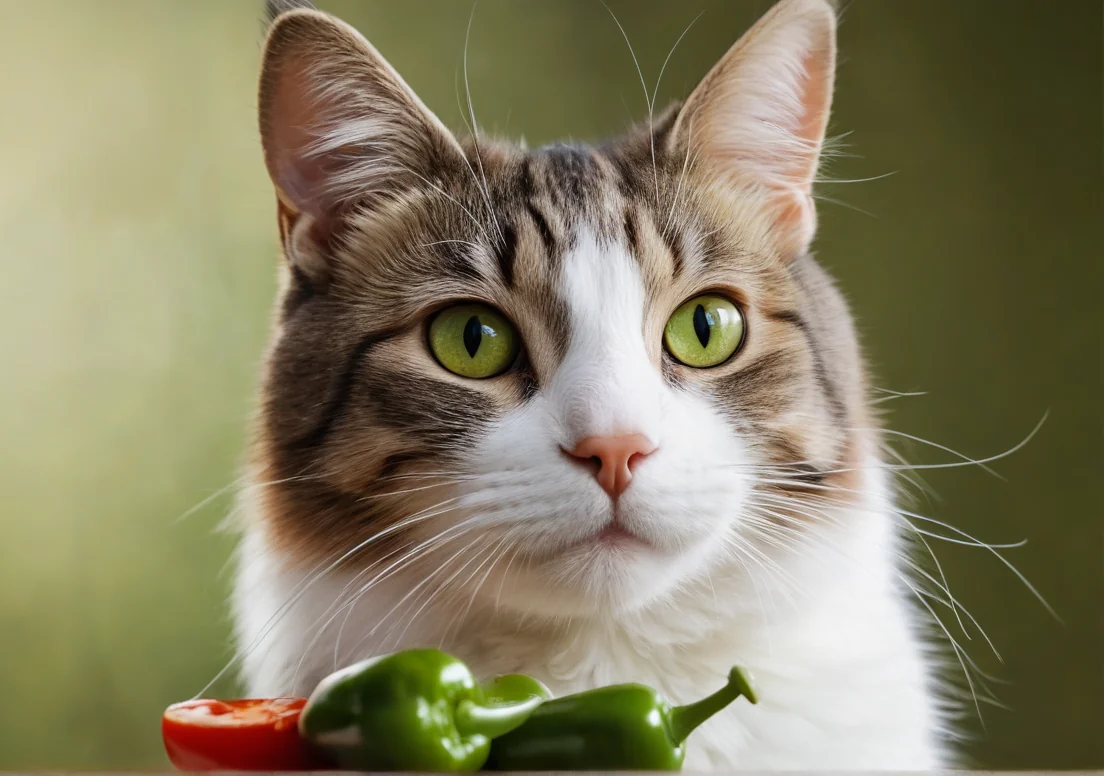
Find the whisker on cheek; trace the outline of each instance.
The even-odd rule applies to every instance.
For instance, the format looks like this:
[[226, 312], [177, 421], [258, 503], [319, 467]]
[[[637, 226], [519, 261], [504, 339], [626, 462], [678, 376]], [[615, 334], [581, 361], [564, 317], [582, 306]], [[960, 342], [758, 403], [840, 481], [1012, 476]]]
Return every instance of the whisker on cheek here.
[[386, 497], [395, 497], [434, 489], [454, 485], [455, 481], [439, 482], [413, 488], [396, 491], [386, 491], [357, 498], [358, 502], [370, 501]]
[[294, 607], [319, 581], [375, 542], [418, 523], [438, 516], [432, 511], [443, 504], [438, 504], [421, 511], [368, 537], [342, 553], [328, 564], [323, 559], [294, 586], [286, 599], [272, 614], [249, 643], [238, 651], [195, 697], [200, 697], [230, 670], [260, 646], [278, 624]]
[[445, 627], [443, 631], [442, 641], [445, 645], [451, 642], [455, 628], [462, 627], [480, 591], [498, 563], [505, 554], [500, 551], [503, 544], [509, 540], [508, 533], [492, 547], [487, 557], [473, 571], [465, 583], [457, 587], [457, 591], [466, 588], [482, 567], [490, 561], [487, 570], [473, 589], [465, 607], [455, 615]]
[[[296, 671], [296, 678], [304, 661], [332, 623], [344, 611], [351, 612], [357, 600], [377, 584], [384, 581], [410, 565], [433, 549], [438, 544], [449, 540], [444, 537], [452, 530], [448, 529], [416, 547], [408, 552], [363, 586], [346, 603], [340, 603], [341, 599], [361, 576], [369, 572], [373, 566], [368, 567], [350, 580], [330, 605], [315, 621], [308, 631], [314, 631], [314, 635], [304, 650]], [[441, 510], [425, 517], [430, 518], [453, 510]], [[394, 551], [381, 558], [378, 564], [399, 551]]]
[[[1006, 565], [1012, 566], [997, 550], [1022, 546], [1023, 542], [996, 544], [983, 542], [943, 522], [891, 507], [890, 514], [898, 517], [903, 525], [914, 535], [932, 558], [938, 578], [906, 556], [902, 556], [901, 562], [920, 578], [933, 584], [943, 595], [936, 595], [922, 589], [899, 573], [901, 583], [912, 592], [948, 639], [965, 677], [975, 706], [982, 700], [992, 701], [992, 693], [984, 683], [984, 679], [993, 680], [980, 669], [961, 644], [953, 638], [928, 601], [935, 602], [951, 610], [966, 638], [971, 638], [962, 616], [977, 630], [998, 661], [1002, 660], [999, 652], [981, 624], [950, 591], [950, 587], [939, 561], [925, 537], [937, 538], [951, 543], [983, 549], [998, 555]], [[814, 520], [836, 526], [841, 526], [841, 520], [827, 511], [855, 510], [856, 506], [852, 500], [844, 501], [821, 495], [805, 499], [802, 508], [796, 508], [790, 499], [767, 493], [756, 496], [757, 501], [797, 511]], [[967, 538], [958, 538], [920, 529], [909, 520], [910, 515], [913, 519], [928, 520], [953, 533], [962, 534]], [[816, 540], [838, 548], [835, 542], [821, 532], [811, 531]], [[754, 508], [767, 510], [772, 516], [786, 521], [786, 516], [764, 506], [754, 504]], [[1028, 589], [1035, 592], [1015, 568], [1011, 567]], [[811, 529], [803, 521], [803, 535]], [[825, 488], [829, 492], [849, 489]], [[985, 691], [986, 696], [978, 695], [979, 688]], [[869, 510], [877, 514], [882, 514], [882, 510]]]
[[[410, 597], [427, 586], [435, 577], [448, 569], [450, 564], [477, 545], [485, 544], [485, 538], [478, 536], [439, 565], [438, 568], [416, 585], [395, 604], [380, 620], [372, 629], [367, 632], [353, 648], [354, 654]], [[443, 589], [486, 550], [485, 546], [474, 554], [457, 569], [445, 580], [441, 584], [439, 589]], [[427, 605], [433, 596], [433, 589], [429, 587], [430, 595], [426, 602]]]
[[[462, 522], [443, 531], [410, 549], [398, 548], [388, 553], [353, 577], [338, 594], [327, 612], [336, 606], [340, 606], [335, 616], [342, 610], [346, 610], [346, 616], [341, 629], [339, 629], [337, 644], [340, 643], [341, 632], [352, 613], [357, 601], [374, 587], [406, 569], [444, 544], [463, 535], [472, 528], [475, 520]], [[370, 580], [362, 585], [349, 597], [349, 590], [363, 578], [394, 556], [402, 554], [400, 558], [392, 563]]]

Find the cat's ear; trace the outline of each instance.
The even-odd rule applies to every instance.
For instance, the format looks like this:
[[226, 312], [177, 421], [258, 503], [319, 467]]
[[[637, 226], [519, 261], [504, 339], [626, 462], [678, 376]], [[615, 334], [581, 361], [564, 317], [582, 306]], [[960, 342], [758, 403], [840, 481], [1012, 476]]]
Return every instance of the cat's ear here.
[[836, 16], [828, 0], [782, 0], [757, 22], [710, 71], [686, 101], [668, 138], [670, 152], [692, 152], [704, 168], [736, 186], [752, 186], [767, 193], [782, 249], [791, 255], [806, 251], [816, 229], [816, 215], [812, 192], [832, 101], [836, 51]]
[[275, 21], [278, 17], [284, 13], [299, 9], [316, 10], [311, 0], [266, 0], [265, 5], [265, 18], [266, 24], [270, 24]]
[[432, 176], [441, 166], [461, 162], [464, 154], [457, 141], [372, 45], [352, 27], [319, 11], [301, 8], [278, 14], [265, 41], [259, 99], [259, 122], [266, 166], [278, 193], [282, 209], [293, 219], [306, 214], [319, 226], [334, 222], [349, 205], [369, 203], [376, 197], [396, 194]]

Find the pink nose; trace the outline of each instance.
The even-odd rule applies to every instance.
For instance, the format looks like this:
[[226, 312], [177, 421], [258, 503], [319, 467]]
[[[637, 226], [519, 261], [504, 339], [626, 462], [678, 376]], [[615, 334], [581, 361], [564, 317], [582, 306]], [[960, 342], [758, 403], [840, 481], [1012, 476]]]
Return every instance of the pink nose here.
[[615, 500], [628, 486], [632, 479], [632, 469], [641, 460], [656, 450], [656, 446], [643, 434], [624, 435], [605, 437], [589, 437], [582, 440], [573, 450], [567, 451], [568, 455], [584, 461], [594, 461], [597, 465], [596, 477], [600, 485]]

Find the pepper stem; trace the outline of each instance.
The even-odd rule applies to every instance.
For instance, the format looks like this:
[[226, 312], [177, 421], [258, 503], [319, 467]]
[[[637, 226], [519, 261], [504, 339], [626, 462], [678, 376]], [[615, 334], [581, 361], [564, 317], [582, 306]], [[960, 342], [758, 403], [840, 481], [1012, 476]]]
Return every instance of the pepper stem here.
[[699, 726], [741, 696], [746, 697], [750, 703], [755, 704], [759, 701], [747, 674], [742, 668], [734, 667], [730, 671], [727, 685], [716, 692], [697, 702], [672, 708], [670, 714], [670, 733], [674, 744], [681, 744]]
[[545, 700], [537, 696], [516, 703], [495, 705], [494, 707], [481, 706], [470, 700], [462, 700], [457, 705], [455, 713], [455, 721], [458, 731], [464, 736], [481, 735], [492, 739], [510, 732], [526, 722], [532, 713]]

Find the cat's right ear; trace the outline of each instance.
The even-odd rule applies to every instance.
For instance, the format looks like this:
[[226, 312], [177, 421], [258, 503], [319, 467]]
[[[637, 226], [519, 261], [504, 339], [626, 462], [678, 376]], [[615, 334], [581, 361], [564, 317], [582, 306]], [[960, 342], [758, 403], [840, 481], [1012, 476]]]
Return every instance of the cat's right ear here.
[[324, 243], [339, 225], [343, 213], [353, 206], [363, 206], [400, 193], [428, 178], [443, 165], [462, 163], [463, 151], [451, 133], [423, 103], [376, 49], [352, 27], [319, 11], [301, 8], [278, 14], [265, 41], [259, 98], [259, 122], [266, 166], [277, 191], [281, 212], [281, 234], [286, 238], [306, 215], [312, 239]]
[[817, 227], [813, 191], [831, 106], [836, 58], [836, 13], [832, 0], [780, 0], [722, 57], [686, 101], [669, 135], [669, 151], [696, 155], [709, 173], [722, 183], [740, 188], [751, 187], [765, 193], [779, 247], [788, 255], [799, 255], [807, 249]]

